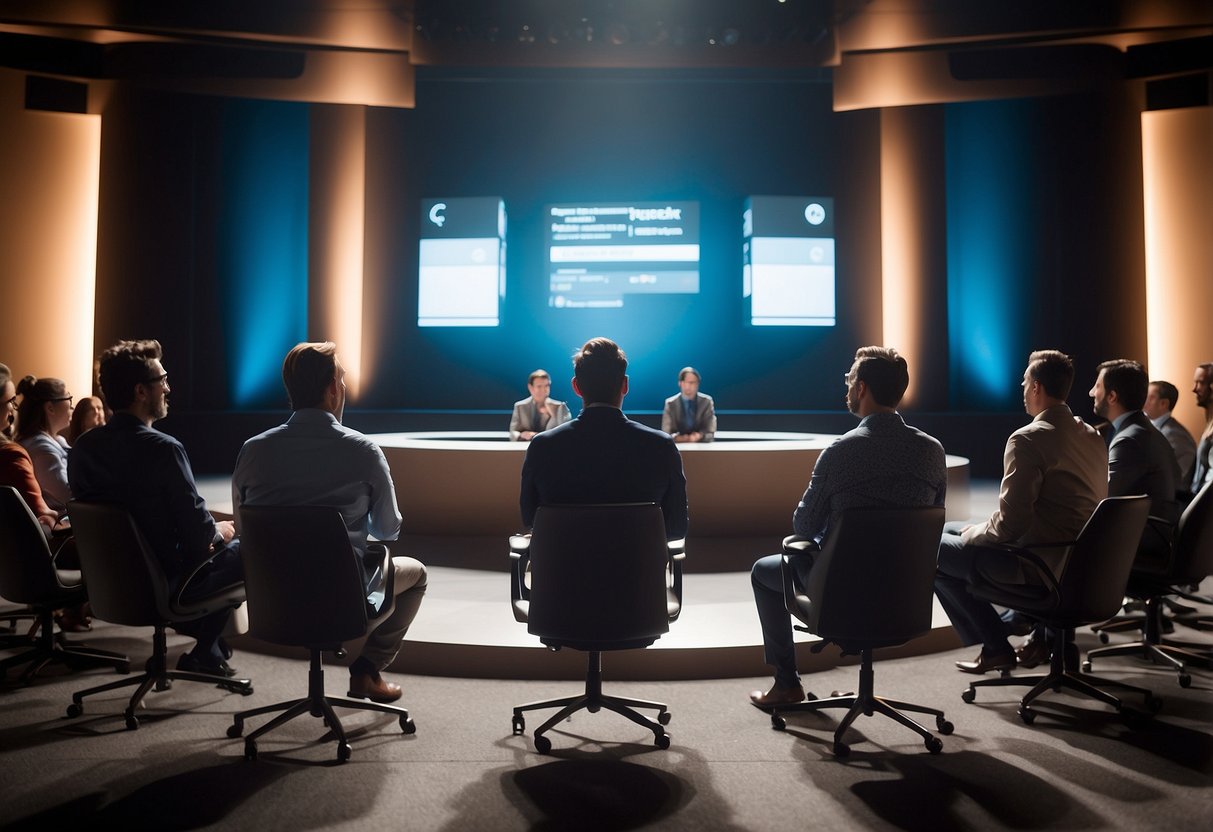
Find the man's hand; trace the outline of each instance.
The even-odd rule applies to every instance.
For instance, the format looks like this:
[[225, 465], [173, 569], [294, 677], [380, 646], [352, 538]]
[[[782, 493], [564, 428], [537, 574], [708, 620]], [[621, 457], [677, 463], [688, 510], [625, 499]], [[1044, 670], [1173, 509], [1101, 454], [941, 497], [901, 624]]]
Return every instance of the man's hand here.
[[217, 533], [220, 535], [224, 544], [230, 543], [235, 536], [235, 527], [232, 521], [225, 520], [223, 521], [217, 521], [215, 525]]
[[532, 439], [536, 434], [534, 431], [521, 431], [519, 434], [521, 441], [528, 441]]

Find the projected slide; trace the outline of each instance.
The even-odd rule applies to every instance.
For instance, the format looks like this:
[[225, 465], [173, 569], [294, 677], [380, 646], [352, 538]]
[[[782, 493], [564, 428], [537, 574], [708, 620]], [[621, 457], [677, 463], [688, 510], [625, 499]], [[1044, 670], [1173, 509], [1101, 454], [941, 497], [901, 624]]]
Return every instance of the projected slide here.
[[743, 216], [743, 295], [747, 302], [750, 324], [758, 326], [835, 326], [835, 245], [832, 198], [814, 197], [753, 196], [746, 200]]
[[550, 282], [549, 306], [556, 308], [622, 308], [628, 295], [693, 294], [699, 292], [699, 208], [696, 202], [599, 202], [593, 203], [551, 205], [546, 208], [548, 257]]
[[418, 327], [494, 327], [499, 325], [505, 293], [506, 215], [503, 199], [496, 197], [422, 199], [418, 285]]

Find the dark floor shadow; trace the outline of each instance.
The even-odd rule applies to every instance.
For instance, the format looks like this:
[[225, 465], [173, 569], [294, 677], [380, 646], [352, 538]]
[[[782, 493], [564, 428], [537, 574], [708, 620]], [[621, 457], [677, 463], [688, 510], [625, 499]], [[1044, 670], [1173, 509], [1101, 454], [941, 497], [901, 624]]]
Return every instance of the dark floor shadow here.
[[1019, 758], [1030, 764], [1048, 771], [1053, 777], [1053, 782], [1071, 784], [1111, 800], [1133, 803], [1143, 803], [1163, 799], [1165, 793], [1141, 781], [1140, 775], [1127, 769], [1124, 775], [1116, 770], [1122, 767], [1119, 761], [1105, 758], [1102, 765], [1088, 765], [1064, 749], [1048, 743], [1022, 737], [1004, 737], [997, 740], [998, 747], [1005, 753]]
[[111, 790], [87, 794], [48, 810], [18, 820], [6, 826], [5, 830], [41, 830], [88, 827], [102, 829], [178, 831], [199, 829], [220, 823], [239, 807], [289, 774], [290, 768], [249, 764], [223, 762], [196, 769], [191, 768], [141, 785], [115, 799], [110, 798]]
[[1105, 828], [1109, 820], [1095, 814], [1055, 784], [984, 753], [962, 751], [935, 756], [926, 754], [884, 755], [877, 767], [898, 773], [900, 777], [872, 777], [867, 774], [849, 785], [849, 791], [879, 818], [899, 829], [944, 832], [985, 828], [1039, 829], [1062, 828], [1071, 830]]

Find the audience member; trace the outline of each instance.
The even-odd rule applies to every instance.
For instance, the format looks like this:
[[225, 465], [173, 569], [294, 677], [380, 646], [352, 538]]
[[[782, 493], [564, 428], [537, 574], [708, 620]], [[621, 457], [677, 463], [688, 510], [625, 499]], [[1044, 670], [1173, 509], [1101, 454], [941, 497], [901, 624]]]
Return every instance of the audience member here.
[[80, 400], [73, 410], [66, 437], [69, 445], [74, 445], [80, 436], [92, 429], [105, 424], [105, 412], [103, 404], [100, 398], [93, 396], [88, 396]]
[[381, 612], [371, 622], [371, 629], [359, 657], [350, 665], [349, 696], [387, 703], [401, 698], [401, 687], [384, 679], [381, 674], [397, 656], [403, 639], [420, 606], [428, 582], [424, 564], [411, 557], [391, 557], [390, 564], [394, 572], [394, 598], [385, 598], [387, 550], [382, 543], [368, 543], [368, 534], [382, 540], [396, 540], [402, 524], [389, 468], [381, 448], [362, 434], [341, 424], [346, 396], [345, 373], [332, 342], [297, 344], [285, 357], [282, 374], [293, 412], [286, 422], [246, 441], [239, 454], [232, 480], [233, 505], [238, 528], [242, 505], [284, 506], [311, 505], [334, 506], [340, 510], [363, 575], [368, 601]]
[[17, 416], [17, 440], [29, 454], [44, 498], [50, 507], [61, 514], [65, 512], [72, 496], [67, 477], [68, 444], [60, 434], [70, 423], [73, 397], [69, 394], [63, 381], [56, 378], [36, 379], [32, 376], [25, 376], [16, 389], [22, 397]]
[[[1032, 352], [1022, 381], [1024, 408], [1033, 421], [1012, 433], [1004, 449], [1004, 470], [997, 508], [987, 521], [973, 525], [948, 523], [941, 541], [935, 591], [964, 645], [983, 644], [975, 661], [955, 663], [961, 671], [972, 673], [1011, 669], [1016, 665], [1016, 655], [1008, 641], [1006, 626], [992, 605], [968, 592], [969, 575], [977, 571], [1005, 583], [1032, 581], [1012, 554], [996, 547], [1000, 544], [1026, 545], [1074, 539], [1108, 491], [1107, 452], [1099, 432], [1074, 417], [1066, 402], [1075, 375], [1071, 357], [1052, 349]], [[1037, 553], [1054, 570], [1059, 568], [1065, 550], [1041, 549]]]
[[[869, 506], [943, 506], [948, 482], [943, 445], [931, 436], [906, 424], [896, 409], [909, 384], [908, 362], [892, 348], [870, 346], [857, 349], [854, 361], [845, 377], [847, 409], [860, 419], [859, 425], [834, 441], [817, 459], [809, 483], [793, 515], [793, 532], [820, 542], [828, 532], [832, 517], [845, 509]], [[751, 580], [763, 638], [766, 663], [774, 667], [774, 685], [766, 692], [752, 691], [749, 700], [758, 707], [767, 708], [801, 702], [806, 696], [797, 670], [791, 621], [784, 605], [781, 554], [763, 556], [753, 565]], [[807, 578], [813, 559], [805, 555], [792, 561], [802, 578]]]
[[23, 447], [13, 440], [11, 434], [17, 408], [16, 400], [17, 396], [9, 368], [0, 363], [0, 485], [14, 487], [21, 495], [30, 509], [49, 533], [55, 525], [58, 515], [44, 500], [29, 456]]
[[1196, 368], [1192, 391], [1195, 396], [1196, 402], [1205, 412], [1205, 426], [1200, 436], [1194, 467], [1190, 491], [1194, 494], [1198, 493], [1204, 485], [1213, 480], [1213, 363], [1203, 363]]
[[[181, 442], [151, 427], [168, 414], [169, 377], [161, 362], [162, 350], [158, 340], [120, 341], [100, 356], [100, 387], [114, 415], [108, 424], [83, 434], [69, 457], [68, 474], [72, 492], [78, 500], [117, 502], [126, 506], [159, 560], [172, 589], [186, 600], [204, 595], [243, 579], [233, 522], [214, 520], [197, 490], [189, 459]], [[196, 645], [179, 659], [177, 669], [231, 676], [237, 673], [225, 660], [231, 656], [221, 638], [233, 612], [223, 610], [177, 626], [178, 631], [196, 639]]]
[[686, 486], [681, 459], [670, 436], [628, 419], [622, 410], [622, 402], [628, 391], [627, 358], [622, 348], [607, 338], [591, 338], [573, 355], [573, 389], [583, 401], [582, 413], [575, 419], [533, 438], [522, 467], [520, 502], [522, 522], [529, 530], [540, 504], [655, 502], [662, 508], [668, 539], [684, 538], [688, 525]]
[[549, 373], [542, 369], [537, 369], [529, 375], [527, 385], [530, 395], [514, 404], [509, 430], [511, 440], [529, 441], [538, 433], [557, 427], [570, 419], [569, 409], [564, 402], [550, 398], [551, 380]]
[[676, 443], [713, 441], [717, 425], [713, 397], [699, 392], [701, 376], [695, 368], [688, 366], [679, 371], [678, 381], [681, 392], [665, 399], [662, 418], [662, 430], [674, 437]]
[[[1141, 409], [1147, 397], [1148, 377], [1140, 362], [1118, 359], [1099, 364], [1097, 379], [1089, 392], [1095, 414], [1111, 423], [1112, 438], [1108, 450], [1108, 497], [1146, 495], [1151, 498], [1151, 514], [1171, 526], [1149, 525], [1140, 540], [1136, 563], [1138, 567], [1164, 566], [1170, 554], [1171, 537], [1170, 528], [1178, 521], [1179, 509], [1176, 494], [1179, 478], [1178, 464], [1169, 444]], [[1016, 649], [1017, 663], [1025, 667], [1032, 667], [1049, 660], [1052, 641], [1039, 626], [1031, 638]]]
[[1150, 382], [1143, 411], [1168, 441], [1176, 458], [1180, 473], [1180, 484], [1183, 490], [1187, 489], [1191, 482], [1196, 454], [1196, 444], [1191, 434], [1184, 425], [1173, 418], [1172, 412], [1178, 401], [1179, 393], [1177, 387], [1169, 382], [1160, 380]]

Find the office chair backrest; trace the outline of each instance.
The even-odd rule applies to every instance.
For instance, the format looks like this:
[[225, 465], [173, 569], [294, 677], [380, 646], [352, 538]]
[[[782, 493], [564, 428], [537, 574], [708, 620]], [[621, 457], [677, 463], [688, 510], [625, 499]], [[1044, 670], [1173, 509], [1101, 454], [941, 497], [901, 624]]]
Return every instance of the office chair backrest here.
[[366, 597], [357, 558], [338, 508], [317, 506], [293, 506], [279, 507], [244, 505], [240, 507], [241, 549], [251, 634], [272, 643], [330, 649], [364, 635], [367, 629]]
[[593, 649], [613, 649], [650, 643], [669, 629], [666, 582], [667, 551], [664, 519], [660, 507], [652, 503], [636, 504], [566, 505], [541, 506], [536, 513], [530, 549], [531, 585], [528, 630], [546, 643]]
[[11, 602], [21, 604], [37, 604], [60, 589], [55, 576], [51, 553], [42, 527], [17, 490], [10, 486], [0, 486], [0, 596]]
[[1150, 509], [1149, 496], [1134, 496], [1107, 498], [1100, 502], [1082, 530], [1064, 562], [1059, 578], [1059, 609], [1064, 618], [1077, 623], [1103, 620], [1114, 615], [1122, 603], [1129, 576]]
[[923, 507], [873, 507], [849, 509], [834, 516], [805, 586], [812, 603], [808, 629], [822, 638], [844, 644], [899, 644], [928, 632], [931, 628], [934, 579], [945, 513], [943, 506]]
[[1207, 484], [1197, 493], [1180, 518], [1175, 540], [1170, 575], [1173, 582], [1177, 584], [1198, 583], [1213, 572], [1213, 482]]
[[126, 508], [116, 503], [73, 501], [69, 507], [75, 541], [94, 614], [103, 620], [128, 626], [153, 626], [173, 619], [168, 581], [158, 560]]

